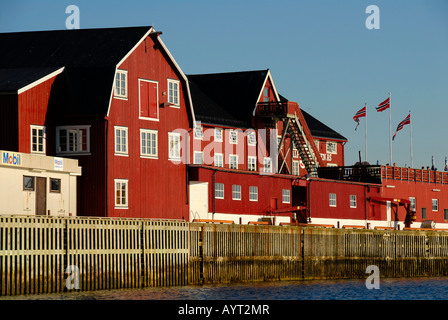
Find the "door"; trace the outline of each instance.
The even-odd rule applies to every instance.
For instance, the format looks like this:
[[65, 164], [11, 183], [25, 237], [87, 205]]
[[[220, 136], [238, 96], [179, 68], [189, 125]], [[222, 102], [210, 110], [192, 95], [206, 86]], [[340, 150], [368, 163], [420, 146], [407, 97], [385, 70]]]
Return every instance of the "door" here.
[[139, 79], [140, 87], [140, 117], [147, 118], [151, 118], [158, 119], [158, 83], [156, 82], [145, 80]]
[[277, 210], [277, 198], [271, 198], [271, 209], [273, 210]]
[[202, 183], [190, 182], [189, 188], [190, 194], [189, 200], [190, 204], [190, 221], [193, 221], [195, 219], [210, 219], [209, 215], [208, 202], [208, 183]]
[[35, 191], [36, 197], [36, 215], [46, 215], [46, 202], [47, 198], [46, 185], [46, 178], [40, 177], [36, 177], [36, 193]]

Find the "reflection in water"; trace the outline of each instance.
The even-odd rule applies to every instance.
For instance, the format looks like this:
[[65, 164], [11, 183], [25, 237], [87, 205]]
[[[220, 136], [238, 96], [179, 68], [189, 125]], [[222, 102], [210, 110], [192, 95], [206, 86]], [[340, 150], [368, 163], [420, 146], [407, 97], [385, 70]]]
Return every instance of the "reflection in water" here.
[[367, 289], [365, 279], [347, 280], [298, 281], [267, 282], [190, 286], [129, 289], [109, 290], [82, 292], [69, 292], [65, 293], [0, 297], [0, 300], [445, 300], [448, 296], [448, 278], [400, 278], [398, 279], [380, 279], [380, 289]]

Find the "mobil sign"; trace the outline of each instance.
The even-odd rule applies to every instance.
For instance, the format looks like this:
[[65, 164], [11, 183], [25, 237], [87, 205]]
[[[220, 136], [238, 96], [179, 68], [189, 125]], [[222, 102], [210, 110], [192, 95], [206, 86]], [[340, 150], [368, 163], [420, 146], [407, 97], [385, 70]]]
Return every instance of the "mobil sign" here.
[[17, 153], [5, 151], [2, 151], [1, 154], [1, 164], [6, 165], [17, 166], [21, 166], [22, 164], [22, 155], [21, 153]]

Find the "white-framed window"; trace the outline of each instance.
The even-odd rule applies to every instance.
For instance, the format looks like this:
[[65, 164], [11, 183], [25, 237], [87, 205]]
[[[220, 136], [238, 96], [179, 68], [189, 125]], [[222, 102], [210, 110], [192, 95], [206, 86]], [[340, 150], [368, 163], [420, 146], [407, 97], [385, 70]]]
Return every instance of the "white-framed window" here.
[[314, 140], [314, 142], [316, 146], [317, 150], [319, 150], [319, 140]]
[[290, 197], [290, 190], [288, 189], [282, 189], [282, 203], [289, 203], [291, 202]]
[[194, 152], [193, 164], [203, 164], [203, 152], [195, 151]]
[[257, 169], [257, 157], [255, 156], [248, 156], [248, 170], [251, 171], [256, 171]]
[[56, 147], [57, 153], [81, 154], [90, 153], [90, 126], [62, 126], [56, 128]]
[[202, 126], [198, 126], [200, 125], [196, 126], [195, 125], [194, 132], [194, 139], [202, 139], [203, 137], [203, 130]]
[[329, 206], [332, 207], [336, 207], [337, 202], [336, 201], [336, 193], [330, 193], [329, 196]]
[[257, 139], [256, 138], [256, 132], [254, 131], [252, 131], [248, 133], [247, 138], [248, 145], [255, 146], [256, 144]]
[[115, 208], [119, 208], [126, 209], [128, 208], [128, 180], [126, 179], [115, 179]]
[[299, 161], [295, 160], [293, 160], [292, 163], [292, 174], [295, 175], [299, 175]]
[[267, 157], [265, 157], [263, 163], [263, 169], [265, 173], [272, 173], [272, 159]]
[[46, 135], [45, 126], [30, 125], [31, 143], [31, 153], [38, 153], [45, 154], [46, 152]]
[[229, 164], [231, 169], [238, 169], [238, 155], [231, 154], [230, 156], [229, 154]]
[[326, 152], [330, 154], [337, 154], [337, 143], [335, 142], [327, 141], [326, 146]]
[[128, 153], [128, 129], [127, 127], [123, 127], [115, 126], [115, 154], [120, 155], [127, 155]]
[[249, 189], [249, 200], [252, 201], [258, 201], [258, 187], [256, 186], [250, 186]]
[[127, 71], [125, 70], [117, 70], [115, 77], [115, 85], [114, 96], [116, 97], [123, 98], [127, 98]]
[[409, 197], [410, 205], [410, 209], [412, 212], [416, 212], [416, 198], [414, 197]]
[[214, 156], [214, 165], [217, 167], [223, 167], [223, 154], [221, 153], [215, 153]]
[[158, 157], [158, 133], [156, 130], [140, 129], [140, 140], [141, 156], [145, 157], [156, 158]]
[[232, 185], [232, 199], [235, 200], [241, 200], [241, 185]]
[[172, 106], [179, 106], [179, 82], [178, 80], [168, 79], [168, 102], [172, 104], [174, 105]]
[[223, 129], [221, 128], [215, 128], [214, 133], [214, 141], [218, 142], [222, 142], [223, 140]]
[[432, 199], [432, 211], [438, 211], [438, 199]]
[[169, 132], [168, 134], [169, 150], [169, 159], [179, 160], [180, 158], [180, 133]]
[[269, 88], [267, 87], [266, 86], [263, 90], [263, 100], [264, 102], [268, 102], [270, 101], [269, 92]]
[[357, 199], [356, 195], [350, 195], [350, 208], [356, 208], [357, 206]]
[[229, 140], [230, 144], [237, 144], [238, 142], [238, 132], [236, 130], [232, 129], [230, 129], [229, 134]]
[[224, 184], [222, 183], [215, 183], [215, 198], [218, 199], [224, 199]]

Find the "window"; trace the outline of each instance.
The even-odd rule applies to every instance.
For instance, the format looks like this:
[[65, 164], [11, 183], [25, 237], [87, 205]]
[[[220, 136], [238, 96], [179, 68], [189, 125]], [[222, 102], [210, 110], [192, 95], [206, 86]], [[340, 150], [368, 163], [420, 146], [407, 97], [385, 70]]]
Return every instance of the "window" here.
[[268, 102], [270, 101], [269, 94], [269, 88], [265, 87], [263, 91], [263, 100], [264, 102]]
[[258, 201], [258, 187], [256, 186], [250, 186], [249, 189], [249, 200], [252, 201]]
[[292, 174], [295, 175], [299, 175], [299, 161], [294, 160], [292, 163]]
[[241, 185], [232, 185], [232, 199], [235, 200], [241, 200]]
[[416, 198], [414, 197], [409, 197], [410, 203], [410, 208], [411, 212], [416, 212]]
[[155, 158], [158, 156], [158, 132], [153, 130], [140, 129], [140, 134], [141, 138], [140, 143], [141, 151], [141, 155], [143, 156]]
[[142, 79], [138, 79], [139, 87], [139, 118], [141, 119], [153, 121], [158, 121], [159, 117], [159, 111], [158, 82], [150, 80]]
[[215, 198], [218, 199], [224, 199], [224, 184], [222, 183], [215, 183]]
[[214, 165], [217, 167], [223, 167], [223, 154], [219, 153], [215, 153], [214, 156]]
[[61, 179], [50, 178], [50, 192], [56, 193], [60, 193], [61, 191]]
[[448, 209], [444, 209], [444, 220], [448, 220]]
[[214, 135], [214, 141], [221, 142], [223, 141], [223, 129], [219, 128], [215, 128]]
[[203, 164], [203, 152], [196, 152], [195, 150], [194, 155], [193, 164]]
[[248, 170], [251, 171], [256, 171], [257, 169], [256, 162], [257, 164], [257, 158], [254, 156], [248, 156]]
[[229, 155], [229, 161], [231, 170], [232, 169], [238, 169], [238, 155]]
[[350, 208], [356, 208], [357, 206], [357, 199], [356, 195], [350, 195]]
[[128, 128], [124, 127], [115, 127], [115, 154], [127, 155], [128, 153], [128, 147], [127, 149], [128, 141], [128, 136], [127, 134]]
[[334, 193], [330, 193], [329, 196], [329, 203], [330, 207], [336, 207], [336, 194]]
[[89, 141], [90, 131], [90, 126], [81, 126], [77, 127], [71, 126], [69, 127], [59, 127], [56, 129], [57, 148], [57, 153], [86, 153], [90, 152], [90, 145]]
[[194, 130], [194, 139], [202, 139], [203, 137], [203, 130], [202, 126], [196, 126]]
[[272, 173], [272, 159], [270, 158], [264, 158], [264, 160], [263, 164], [264, 168], [263, 168], [265, 173]]
[[171, 133], [170, 131], [169, 136], [169, 159], [176, 159], [176, 160], [180, 159], [180, 133]]
[[317, 150], [319, 150], [319, 140], [314, 140], [314, 142], [316, 146]]
[[432, 199], [432, 211], [438, 211], [438, 199]]
[[250, 132], [247, 136], [248, 145], [256, 145], [256, 134], [253, 130], [252, 132]]
[[179, 106], [179, 81], [177, 80], [168, 79], [168, 102], [176, 106]]
[[290, 190], [288, 189], [283, 189], [282, 192], [282, 202], [285, 203], [290, 203]]
[[23, 190], [26, 191], [34, 191], [34, 184], [35, 178], [30, 176], [23, 176]]
[[421, 218], [422, 220], [426, 219], [426, 208], [421, 208]]
[[126, 98], [127, 98], [127, 71], [123, 70], [117, 70], [115, 80], [115, 97]]
[[230, 144], [237, 144], [238, 142], [238, 135], [236, 130], [231, 129], [229, 132], [229, 140]]
[[336, 154], [337, 152], [337, 144], [334, 142], [328, 142], [327, 140], [326, 147], [326, 152], [332, 154]]
[[31, 152], [34, 153], [41, 153], [45, 154], [46, 150], [46, 144], [45, 127], [43, 126], [36, 126], [32, 125], [30, 126], [31, 136]]
[[116, 179], [115, 180], [115, 207], [118, 208], [128, 208], [128, 180]]

